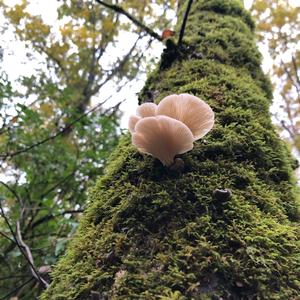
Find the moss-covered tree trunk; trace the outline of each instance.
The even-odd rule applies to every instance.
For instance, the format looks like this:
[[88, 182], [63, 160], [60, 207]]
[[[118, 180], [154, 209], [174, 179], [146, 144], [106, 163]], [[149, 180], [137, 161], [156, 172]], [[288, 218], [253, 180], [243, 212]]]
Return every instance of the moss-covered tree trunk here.
[[[89, 206], [81, 222], [80, 227], [66, 254], [54, 270], [52, 286], [43, 294], [42, 299], [163, 299], [299, 299], [299, 256], [297, 207], [292, 176], [293, 160], [272, 126], [268, 109], [271, 102], [270, 85], [263, 75], [260, 66], [261, 58], [255, 45], [252, 21], [239, 0], [200, 0], [194, 1], [189, 17], [184, 40], [185, 45], [177, 52], [170, 49], [164, 53], [160, 67], [148, 80], [140, 96], [140, 102], [159, 100], [172, 93], [191, 93], [207, 101], [212, 107], [216, 115], [216, 123], [213, 130], [204, 138], [197, 142], [193, 150], [181, 156], [185, 163], [184, 171], [175, 173], [167, 169], [156, 159], [139, 154], [131, 144], [129, 133], [124, 137], [113, 155], [105, 176], [100, 179], [91, 193]], [[183, 16], [186, 3], [182, 1], [178, 15]], [[218, 189], [231, 189], [231, 196], [227, 193]]]

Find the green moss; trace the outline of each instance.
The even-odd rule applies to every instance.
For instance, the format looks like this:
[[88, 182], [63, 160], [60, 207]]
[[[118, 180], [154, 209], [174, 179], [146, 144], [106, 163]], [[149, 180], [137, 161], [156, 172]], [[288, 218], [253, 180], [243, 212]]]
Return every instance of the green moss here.
[[[212, 106], [216, 116], [215, 128], [204, 138], [197, 142], [193, 150], [181, 156], [185, 163], [184, 171], [175, 174], [163, 167], [158, 160], [138, 153], [131, 144], [130, 135], [125, 135], [112, 156], [109, 167], [90, 193], [90, 204], [81, 222], [80, 227], [67, 252], [53, 272], [53, 282], [48, 290], [43, 294], [42, 299], [89, 299], [93, 293], [104, 299], [216, 299], [220, 297], [227, 299], [296, 299], [299, 295], [300, 284], [299, 235], [299, 213], [292, 170], [294, 163], [285, 145], [276, 134], [269, 116], [270, 95], [265, 78], [254, 75], [260, 73], [255, 53], [241, 52], [242, 58], [252, 66], [240, 64], [235, 56], [240, 52], [231, 51], [224, 61], [210, 58], [207, 53], [202, 59], [190, 58], [187, 48], [187, 60], [175, 61], [169, 69], [153, 73], [140, 96], [141, 103], [153, 97], [157, 102], [170, 93], [191, 93], [202, 98]], [[223, 14], [237, 15], [238, 22], [245, 17], [236, 8], [237, 1], [224, 1], [227, 10], [216, 15], [224, 21], [224, 30], [233, 26]], [[216, 197], [214, 191], [222, 188], [230, 189], [233, 195], [228, 199]], [[227, 34], [224, 39], [225, 49], [235, 48], [234, 41]], [[215, 43], [211, 43], [208, 47], [210, 53], [214, 52]], [[243, 32], [248, 36], [249, 30], [243, 29], [240, 33], [242, 38]], [[221, 1], [206, 1], [210, 5]], [[199, 10], [198, 17], [204, 14]]]
[[244, 10], [243, 5], [243, 1], [237, 0], [224, 1], [222, 0], [212, 0], [208, 1], [197, 1], [195, 6], [198, 6], [194, 9], [205, 11], [212, 11], [217, 14], [222, 15], [228, 15], [232, 16], [236, 18], [239, 18], [248, 25], [251, 30], [253, 31], [255, 27], [255, 25], [251, 17], [250, 13]]

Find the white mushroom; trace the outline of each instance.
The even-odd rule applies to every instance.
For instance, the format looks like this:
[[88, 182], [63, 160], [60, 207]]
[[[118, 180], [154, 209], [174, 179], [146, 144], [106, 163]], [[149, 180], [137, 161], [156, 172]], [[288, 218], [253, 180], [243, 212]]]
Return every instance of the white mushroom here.
[[130, 116], [128, 126], [129, 131], [132, 133], [136, 130], [135, 129], [136, 124], [141, 118], [135, 115], [131, 115], [133, 116]]
[[175, 155], [184, 153], [192, 149], [194, 138], [192, 133], [186, 125], [179, 121], [166, 116], [156, 116], [154, 117], [148, 117], [140, 119], [136, 124], [132, 136], [132, 143], [137, 147], [140, 152], [149, 154], [159, 159], [164, 165], [169, 166], [173, 164]]
[[155, 116], [156, 112], [157, 106], [156, 104], [151, 102], [146, 102], [148, 103], [144, 103], [137, 108], [136, 113], [138, 116], [144, 118], [144, 117], [148, 117]]
[[139, 105], [136, 111], [136, 115], [134, 115], [130, 116], [128, 126], [130, 132], [133, 134], [136, 123], [142, 118], [146, 117], [155, 116], [157, 107], [157, 105], [153, 103], [149, 102]]
[[192, 132], [194, 136], [194, 141], [202, 137], [208, 133], [212, 128], [214, 124], [214, 113], [209, 105], [199, 98], [192, 95], [186, 94], [181, 94], [177, 95], [175, 94], [166, 97], [162, 99], [158, 106], [156, 110], [156, 115], [164, 115], [178, 120], [184, 123]]
[[137, 147], [140, 152], [149, 154], [159, 159], [164, 165], [169, 166], [173, 164], [175, 155], [185, 153], [193, 148], [193, 142], [207, 134], [212, 128], [214, 124], [214, 113], [208, 104], [196, 97], [188, 94], [174, 95], [166, 96], [158, 105], [151, 103], [144, 103], [137, 108], [136, 115], [130, 117], [129, 122], [129, 130], [132, 135], [132, 143]]

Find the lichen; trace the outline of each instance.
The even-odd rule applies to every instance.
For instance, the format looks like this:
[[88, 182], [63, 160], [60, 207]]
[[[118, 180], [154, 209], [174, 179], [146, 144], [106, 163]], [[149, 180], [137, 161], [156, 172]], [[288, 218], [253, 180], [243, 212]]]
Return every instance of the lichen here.
[[[49, 289], [42, 295], [41, 299], [89, 299], [92, 292], [98, 294], [100, 299], [212, 299], [296, 299], [299, 295], [300, 286], [299, 235], [299, 202], [292, 173], [294, 162], [286, 146], [278, 137], [269, 117], [270, 93], [269, 86], [259, 67], [257, 50], [230, 51], [236, 47], [229, 33], [233, 29], [231, 19], [236, 17], [236, 22], [246, 21], [246, 25], [252, 27], [247, 15], [240, 7], [239, 1], [197, 1], [198, 5], [210, 11], [206, 15], [195, 5], [191, 13], [191, 18], [207, 20], [209, 14], [219, 21], [211, 23], [211, 35], [220, 36], [218, 32], [214, 33], [213, 27], [222, 23], [223, 32], [229, 30], [223, 41], [224, 60], [210, 56], [220, 44], [212, 39], [201, 59], [193, 58], [173, 62], [170, 68], [153, 72], [140, 95], [141, 102], [147, 101], [148, 95], [156, 95], [156, 103], [170, 93], [191, 93], [205, 100], [214, 110], [216, 117], [215, 127], [206, 137], [197, 142], [193, 150], [181, 156], [185, 165], [182, 172], [173, 172], [164, 167], [158, 160], [138, 153], [131, 144], [130, 134], [124, 135], [114, 153], [104, 176], [100, 178], [90, 193], [90, 202], [76, 234], [66, 254], [55, 268], [52, 275], [53, 281]], [[231, 190], [231, 197], [222, 199], [215, 197], [215, 190], [224, 188]], [[197, 34], [199, 26], [206, 26], [195, 21], [187, 30], [187, 38]], [[254, 38], [244, 26], [240, 33], [242, 39]], [[216, 10], [223, 2], [225, 9]]]

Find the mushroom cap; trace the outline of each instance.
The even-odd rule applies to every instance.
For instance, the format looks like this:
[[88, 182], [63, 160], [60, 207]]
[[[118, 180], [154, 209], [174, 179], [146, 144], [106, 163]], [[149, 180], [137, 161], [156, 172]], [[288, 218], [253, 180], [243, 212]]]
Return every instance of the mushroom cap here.
[[135, 126], [135, 130], [132, 136], [132, 143], [137, 147], [140, 152], [149, 154], [159, 159], [164, 165], [169, 166], [174, 162], [175, 155], [184, 153], [192, 149], [194, 138], [192, 133], [186, 125], [179, 121], [166, 116], [157, 116], [153, 117], [148, 117], [140, 119]]
[[199, 98], [195, 96], [187, 94], [178, 94], [180, 95], [173, 94], [175, 95], [170, 95], [161, 100], [157, 107], [156, 111], [156, 115], [165, 115], [180, 121], [184, 123], [190, 129], [194, 136], [194, 141], [202, 137], [208, 133], [212, 128], [214, 124], [214, 113], [209, 105]]
[[136, 124], [141, 118], [135, 115], [131, 115], [133, 116], [130, 116], [128, 126], [129, 131], [132, 133], [136, 130], [135, 129]]
[[139, 105], [136, 111], [136, 115], [134, 115], [130, 116], [128, 126], [129, 131], [132, 133], [135, 131], [135, 126], [137, 122], [141, 119], [146, 117], [155, 116], [157, 105], [153, 103], [149, 102]]
[[147, 117], [155, 116], [156, 112], [157, 106], [156, 104], [151, 102], [147, 102], [139, 106], [138, 107], [136, 111], [137, 116], [144, 118]]

